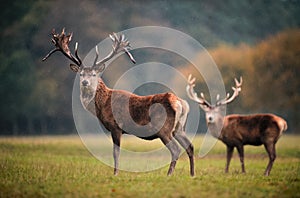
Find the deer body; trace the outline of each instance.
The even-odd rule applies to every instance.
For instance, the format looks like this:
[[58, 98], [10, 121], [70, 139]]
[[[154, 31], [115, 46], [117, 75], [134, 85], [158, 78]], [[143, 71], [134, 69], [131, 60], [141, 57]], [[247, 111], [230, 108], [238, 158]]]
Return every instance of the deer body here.
[[[172, 161], [167, 175], [171, 175], [174, 170], [176, 163], [180, 153], [180, 148], [175, 141], [175, 138], [179, 144], [185, 148], [190, 160], [190, 174], [194, 176], [194, 169], [193, 146], [186, 136], [183, 128], [186, 122], [187, 116], [189, 109], [187, 102], [179, 98], [172, 93], [166, 93], [144, 96], [139, 96], [123, 90], [119, 90], [109, 89], [99, 77], [94, 100], [91, 100], [91, 105], [95, 104], [95, 112], [97, 117], [104, 127], [111, 132], [114, 145], [113, 146], [115, 165], [114, 173], [118, 174], [118, 161], [120, 149], [121, 138], [122, 134], [131, 134], [146, 140], [152, 140], [158, 138], [165, 144], [170, 151], [172, 156]], [[157, 131], [155, 123], [157, 123], [151, 120], [161, 120], [161, 109], [154, 109], [150, 114], [150, 109], [153, 104], [161, 104], [166, 111], [166, 119], [161, 128]], [[131, 125], [131, 118], [137, 125], [132, 126], [129, 131], [123, 129], [123, 126]], [[141, 131], [137, 127], [149, 124], [150, 123], [149, 130]], [[129, 117], [124, 110], [124, 105], [129, 101]], [[122, 117], [121, 122], [115, 119], [116, 113], [118, 117]], [[113, 108], [119, 110], [118, 112], [113, 112]], [[154, 126], [150, 125], [154, 122]]]
[[[219, 139], [227, 145], [236, 147], [242, 144], [245, 145], [252, 145], [259, 146], [265, 144], [269, 141], [276, 143], [279, 138], [284, 130], [286, 130], [286, 122], [281, 118], [273, 114], [262, 114], [242, 115], [235, 114], [229, 115], [224, 117], [224, 121], [220, 136], [215, 138]], [[208, 124], [209, 128], [211, 124]]]
[[[144, 96], [140, 96], [123, 90], [119, 90], [109, 89], [100, 78], [99, 83], [97, 88], [94, 102], [95, 102], [96, 115], [104, 126], [111, 131], [116, 129], [128, 134], [135, 134], [135, 131], [127, 131], [123, 130], [121, 125], [129, 124], [131, 119], [139, 126], [147, 125], [152, 122], [151, 119], [161, 119], [161, 113], [154, 110], [151, 116], [149, 111], [151, 106], [154, 104], [161, 104], [167, 112], [167, 119], [160, 130], [153, 134], [150, 133], [149, 136], [147, 134], [140, 136], [137, 134], [135, 135], [143, 139], [150, 140], [162, 137], [164, 133], [169, 133], [168, 131], [175, 132], [176, 125], [184, 125], [189, 109], [187, 103], [183, 100], [179, 98], [172, 93], [166, 93]], [[129, 101], [129, 109], [130, 117], [123, 111], [113, 113], [112, 105], [115, 109], [123, 109], [127, 101]], [[117, 113], [124, 118], [122, 123], [118, 123], [115, 119], [115, 115], [113, 115]], [[115, 99], [112, 102], [112, 95], [114, 94]], [[179, 120], [180, 117], [184, 117], [184, 120]], [[127, 122], [127, 116], [129, 120]]]
[[47, 54], [43, 60], [45, 60], [56, 51], [60, 51], [76, 65], [70, 64], [71, 70], [80, 74], [80, 99], [85, 109], [89, 111], [98, 118], [98, 119], [111, 134], [113, 142], [114, 174], [118, 174], [118, 170], [121, 138], [122, 134], [131, 134], [146, 140], [151, 140], [159, 137], [169, 150], [172, 158], [168, 172], [168, 176], [172, 174], [175, 168], [176, 162], [180, 154], [180, 148], [177, 142], [186, 149], [190, 162], [190, 174], [194, 176], [194, 152], [193, 145], [186, 136], [184, 129], [186, 122], [189, 109], [188, 103], [171, 93], [165, 93], [146, 96], [139, 96], [123, 90], [115, 90], [107, 87], [99, 75], [105, 68], [105, 63], [117, 54], [124, 51], [135, 64], [135, 60], [129, 51], [130, 47], [129, 42], [125, 39], [124, 35], [119, 36], [116, 34], [110, 35], [111, 40], [113, 41], [112, 50], [106, 57], [98, 62], [98, 50], [96, 46], [96, 56], [93, 66], [82, 66], [82, 62], [79, 57], [77, 51], [77, 42], [75, 46], [75, 56], [73, 56], [69, 49], [68, 44], [71, 40], [73, 34], [65, 35], [64, 29], [61, 34], [57, 34], [53, 31], [53, 36], [52, 41], [56, 47]]
[[193, 88], [195, 85], [195, 79], [191, 79], [191, 75], [188, 81], [187, 92], [189, 97], [193, 100], [197, 102], [206, 113], [206, 120], [209, 132], [216, 138], [222, 141], [227, 146], [227, 158], [225, 172], [229, 172], [228, 171], [234, 148], [237, 148], [239, 155], [241, 164], [242, 172], [245, 173], [244, 158], [244, 145], [252, 145], [257, 146], [264, 145], [265, 148], [269, 156], [269, 162], [265, 171], [265, 176], [269, 175], [276, 157], [275, 145], [282, 134], [287, 128], [286, 121], [282, 118], [273, 114], [258, 114], [244, 115], [234, 114], [226, 116], [222, 115], [222, 108], [227, 104], [233, 101], [238, 95], [241, 90], [242, 78], [239, 83], [235, 78], [236, 87], [233, 87], [234, 92], [232, 96], [227, 95], [225, 99], [218, 101], [216, 105], [210, 105], [204, 98], [203, 93], [199, 99]]

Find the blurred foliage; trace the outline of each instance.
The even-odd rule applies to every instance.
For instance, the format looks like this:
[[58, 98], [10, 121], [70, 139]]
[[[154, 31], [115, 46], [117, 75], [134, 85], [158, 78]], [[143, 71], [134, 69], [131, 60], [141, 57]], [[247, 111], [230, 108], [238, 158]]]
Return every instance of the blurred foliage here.
[[[291, 29], [270, 37], [254, 46], [250, 46], [243, 44], [234, 47], [230, 46], [222, 46], [211, 51], [212, 56], [221, 70], [224, 80], [227, 85], [233, 85], [233, 78], [243, 76], [244, 82], [240, 101], [233, 106], [240, 111], [249, 113], [260, 112], [269, 112], [281, 115], [287, 120], [290, 127], [294, 130], [299, 129], [300, 125], [298, 121], [300, 117], [299, 109], [300, 97], [300, 83], [299, 79], [300, 73], [300, 29]], [[231, 110], [231, 104], [228, 109]]]
[[[61, 55], [49, 58], [46, 63], [42, 63], [41, 59], [52, 47], [50, 42], [50, 33], [53, 27], [59, 31], [64, 27], [69, 31], [74, 32], [74, 40], [80, 42], [79, 53], [83, 56], [100, 41], [112, 32], [118, 32], [131, 27], [150, 25], [166, 26], [180, 30], [195, 38], [209, 50], [220, 69], [229, 91], [233, 77], [241, 75], [244, 77], [244, 86], [241, 99], [233, 105], [235, 112], [243, 113], [265, 111], [278, 113], [286, 117], [293, 131], [300, 130], [300, 125], [296, 122], [299, 118], [299, 79], [299, 47], [300, 1], [296, 0], [274, 1], [239, 1], [231, 0], [222, 2], [213, 0], [195, 1], [163, 0], [141, 1], [126, 0], [122, 1], [81, 1], [77, 0], [55, 1], [23, 1], [11, 0], [1, 2], [2, 11], [0, 15], [0, 56], [1, 60], [0, 71], [1, 82], [0, 87], [1, 100], [0, 107], [0, 134], [73, 133], [74, 129], [71, 104], [73, 83], [75, 74], [68, 69], [68, 61]], [[146, 60], [151, 58], [140, 57]]]

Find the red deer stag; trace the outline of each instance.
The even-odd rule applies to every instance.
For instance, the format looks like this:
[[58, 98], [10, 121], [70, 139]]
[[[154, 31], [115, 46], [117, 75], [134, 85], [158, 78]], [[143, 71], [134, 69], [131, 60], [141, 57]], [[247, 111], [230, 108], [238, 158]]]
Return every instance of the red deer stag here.
[[71, 70], [80, 74], [80, 94], [81, 100], [86, 109], [98, 117], [98, 119], [111, 134], [113, 142], [114, 174], [118, 175], [118, 165], [120, 150], [120, 143], [122, 134], [132, 134], [140, 138], [148, 140], [152, 140], [159, 137], [163, 143], [170, 151], [172, 158], [168, 171], [168, 175], [172, 174], [175, 168], [176, 162], [180, 154], [180, 148], [175, 139], [181, 146], [185, 148], [190, 160], [190, 174], [194, 176], [194, 151], [193, 146], [187, 137], [184, 130], [189, 109], [188, 103], [184, 100], [171, 93], [166, 93], [144, 96], [139, 96], [123, 90], [116, 90], [108, 88], [98, 74], [106, 68], [105, 63], [119, 53], [124, 52], [128, 55], [132, 62], [136, 62], [129, 51], [130, 47], [129, 41], [122, 35], [118, 36], [114, 32], [110, 37], [113, 43], [111, 52], [102, 60], [98, 61], [98, 50], [96, 46], [96, 56], [92, 66], [83, 66], [77, 51], [78, 44], [75, 45], [75, 56], [70, 52], [68, 44], [71, 40], [72, 34], [65, 35], [64, 29], [61, 34], [56, 34], [53, 29], [52, 38], [55, 48], [47, 54], [43, 60], [45, 60], [56, 51], [60, 51], [75, 64], [70, 64]]
[[189, 98], [198, 103], [202, 109], [206, 112], [206, 120], [210, 133], [216, 138], [222, 141], [227, 147], [227, 161], [225, 169], [227, 173], [233, 152], [235, 146], [239, 154], [241, 164], [242, 172], [245, 173], [244, 160], [244, 145], [251, 145], [258, 146], [263, 144], [269, 156], [269, 162], [265, 171], [265, 176], [269, 175], [276, 156], [275, 145], [281, 135], [287, 128], [287, 124], [285, 120], [273, 114], [263, 114], [241, 115], [234, 114], [225, 116], [220, 112], [225, 105], [233, 101], [239, 94], [241, 90], [242, 78], [240, 78], [240, 82], [235, 78], [235, 87], [231, 87], [234, 91], [232, 96], [228, 93], [225, 99], [220, 100], [218, 95], [216, 105], [212, 105], [207, 101], [206, 101], [202, 92], [200, 95], [202, 97], [198, 97], [194, 90], [195, 82], [196, 79], [190, 75], [188, 78], [188, 84], [186, 88]]

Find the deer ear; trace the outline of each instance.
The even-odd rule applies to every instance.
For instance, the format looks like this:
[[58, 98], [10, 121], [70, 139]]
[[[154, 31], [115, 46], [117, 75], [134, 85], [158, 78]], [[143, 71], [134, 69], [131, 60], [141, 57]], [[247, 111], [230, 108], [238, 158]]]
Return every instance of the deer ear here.
[[199, 104], [202, 109], [206, 112], [209, 111], [209, 106], [208, 106], [204, 104]]
[[98, 73], [102, 72], [105, 68], [105, 64], [102, 64], [98, 66], [94, 66], [97, 68], [95, 69], [97, 72]]
[[80, 67], [79, 66], [74, 64], [70, 64], [70, 68], [72, 71], [77, 73], [78, 71], [79, 73]]

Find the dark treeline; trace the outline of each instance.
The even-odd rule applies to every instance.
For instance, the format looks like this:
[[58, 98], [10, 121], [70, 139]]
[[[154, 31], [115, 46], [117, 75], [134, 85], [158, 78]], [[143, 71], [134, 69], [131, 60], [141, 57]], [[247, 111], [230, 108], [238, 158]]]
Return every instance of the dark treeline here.
[[47, 134], [58, 134], [75, 133], [72, 111], [72, 88], [75, 74], [69, 70], [67, 60], [60, 54], [50, 58], [46, 64], [41, 61], [42, 57], [52, 48], [50, 41], [50, 31], [55, 27], [59, 32], [64, 26], [69, 31], [75, 32], [73, 40], [80, 42], [80, 53], [83, 57], [94, 46], [112, 32], [117, 32], [129, 28], [148, 25], [166, 26], [180, 30], [195, 38], [209, 50], [220, 69], [228, 90], [234, 76], [244, 75], [245, 83], [241, 97], [228, 111], [242, 113], [265, 112], [278, 113], [287, 119], [291, 132], [297, 133], [300, 128], [299, 122], [300, 114], [299, 78], [300, 74], [300, 1], [296, 0], [274, 1], [215, 1], [207, 0], [199, 2], [195, 1], [163, 0], [145, 1], [103, 1], [36, 1], [32, 0], [24, 2], [11, 0], [0, 2], [2, 9], [0, 27], [0, 56], [1, 60], [0, 71], [0, 91], [1, 95], [0, 130], [0, 135]]

